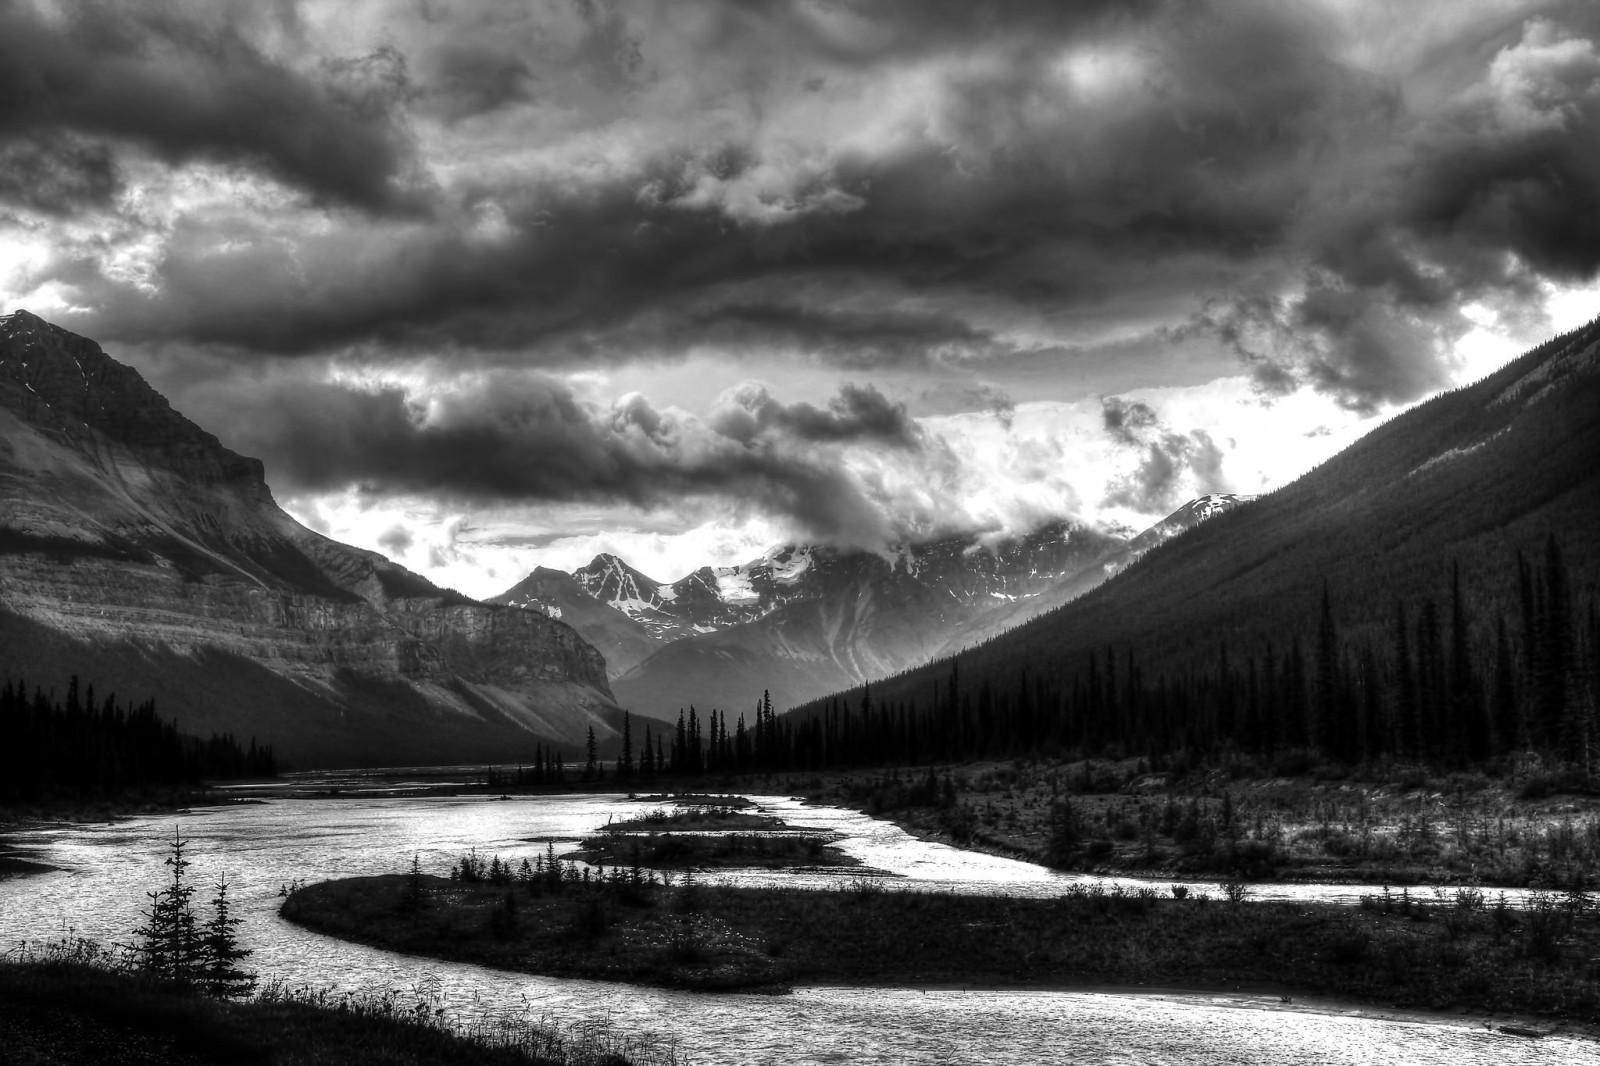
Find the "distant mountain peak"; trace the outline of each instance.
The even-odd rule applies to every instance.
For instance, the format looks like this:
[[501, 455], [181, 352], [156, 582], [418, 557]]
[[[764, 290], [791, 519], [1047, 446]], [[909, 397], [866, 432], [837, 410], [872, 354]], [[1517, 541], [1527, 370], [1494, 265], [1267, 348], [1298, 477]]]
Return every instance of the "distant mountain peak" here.
[[188, 479], [206, 483], [239, 482], [261, 497], [270, 498], [260, 461], [228, 450], [217, 438], [182, 415], [133, 368], [110, 358], [97, 344], [23, 309], [0, 319], [0, 394], [9, 386], [17, 391], [0, 400], [33, 424], [76, 446], [92, 446], [83, 431], [90, 428], [129, 448], [143, 460], [170, 469]]
[[1153, 547], [1183, 533], [1205, 521], [1257, 499], [1258, 495], [1230, 493], [1210, 493], [1188, 501], [1161, 520], [1143, 531], [1130, 542], [1125, 557], [1107, 563], [1111, 573], [1125, 569]]

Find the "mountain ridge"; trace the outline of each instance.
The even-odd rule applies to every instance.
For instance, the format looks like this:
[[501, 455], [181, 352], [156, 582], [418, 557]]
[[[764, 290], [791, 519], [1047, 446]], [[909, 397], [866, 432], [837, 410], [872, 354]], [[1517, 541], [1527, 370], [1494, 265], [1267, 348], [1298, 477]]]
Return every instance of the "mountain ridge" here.
[[[1566, 532], [1561, 548], [1577, 589], [1600, 578], [1600, 551], [1591, 532], [1600, 522], [1600, 323], [1599, 319], [1541, 345], [1477, 382], [1442, 394], [1384, 422], [1345, 450], [1273, 493], [1201, 524], [1193, 533], [1156, 545], [1137, 563], [1096, 589], [1007, 633], [872, 686], [874, 700], [916, 699], [958, 663], [963, 686], [1008, 685], [1020, 669], [1070, 690], [1091, 652], [1115, 648], [1135, 659], [1146, 680], [1214, 663], [1222, 645], [1236, 653], [1310, 636], [1306, 620], [1314, 617], [1319, 589], [1326, 588], [1343, 638], [1384, 647], [1398, 601], [1436, 596], [1453, 561], [1472, 579], [1464, 595], [1497, 611], [1517, 599], [1515, 557], [1542, 552], [1550, 535]], [[834, 694], [847, 701], [861, 698], [855, 687]], [[796, 711], [815, 714], [819, 702]]]
[[[237, 455], [172, 408], [142, 377], [87, 340], [24, 311], [0, 318], [0, 629], [4, 636], [0, 673], [88, 674], [99, 659], [97, 685], [154, 695], [185, 729], [260, 736], [292, 764], [388, 761], [420, 753], [478, 758], [518, 756], [543, 741], [579, 745], [587, 727], [610, 736], [617, 714], [600, 655], [567, 625], [545, 617], [485, 604], [436, 586], [379, 555], [339, 544], [298, 524], [273, 501], [260, 461]], [[277, 718], [257, 699], [221, 693], [197, 662], [219, 656], [274, 697], [285, 709]], [[211, 692], [203, 702], [186, 697], [186, 689]]]

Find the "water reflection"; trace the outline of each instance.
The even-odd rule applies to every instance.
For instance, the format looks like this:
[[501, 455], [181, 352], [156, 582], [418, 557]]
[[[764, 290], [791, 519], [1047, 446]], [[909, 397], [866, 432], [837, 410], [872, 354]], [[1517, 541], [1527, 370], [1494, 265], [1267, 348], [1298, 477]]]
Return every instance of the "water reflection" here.
[[[931, 1062], [1242, 1063], [1409, 1062], [1442, 1064], [1600, 1062], [1592, 1045], [1571, 1040], [1521, 1041], [1459, 1024], [1243, 1008], [1245, 997], [1157, 997], [1107, 993], [808, 988], [789, 996], [707, 995], [499, 973], [478, 967], [412, 958], [308, 933], [277, 918], [279, 888], [290, 882], [403, 871], [417, 854], [426, 870], [441, 873], [468, 847], [516, 862], [542, 853], [548, 838], [561, 853], [608, 821], [640, 816], [659, 804], [611, 795], [573, 795], [508, 799], [362, 795], [340, 799], [279, 799], [105, 825], [41, 827], [21, 841], [60, 872], [0, 882], [0, 944], [73, 931], [105, 940], [127, 940], [147, 891], [163, 881], [162, 861], [175, 824], [192, 843], [193, 872], [203, 884], [226, 872], [256, 970], [292, 983], [347, 988], [407, 988], [435, 980], [458, 1009], [527, 1003], [553, 1017], [609, 1017], [617, 1026], [676, 1038], [697, 1063], [872, 1063]], [[1030, 864], [917, 841], [896, 827], [855, 812], [809, 805], [786, 797], [756, 796], [757, 811], [838, 836], [837, 845], [869, 866], [893, 873], [892, 886], [1031, 896], [1051, 896], [1084, 877], [1055, 873]], [[789, 875], [776, 871], [723, 872], [707, 879], [745, 885], [835, 885], [859, 875], [846, 869]], [[1370, 887], [1257, 885], [1256, 897], [1351, 900]]]

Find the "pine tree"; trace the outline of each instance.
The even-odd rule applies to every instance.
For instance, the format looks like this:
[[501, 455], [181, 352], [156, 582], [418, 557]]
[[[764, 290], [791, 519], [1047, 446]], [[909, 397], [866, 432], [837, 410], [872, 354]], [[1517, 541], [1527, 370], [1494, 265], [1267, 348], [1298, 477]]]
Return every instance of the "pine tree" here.
[[1049, 813], [1046, 847], [1046, 864], [1060, 868], [1067, 865], [1077, 848], [1080, 833], [1076, 816], [1069, 800], [1064, 797], [1053, 803]]
[[1497, 619], [1495, 662], [1491, 706], [1495, 750], [1503, 754], [1526, 746], [1525, 728], [1522, 724], [1517, 696], [1516, 679], [1504, 617]]
[[146, 893], [151, 905], [144, 913], [146, 924], [134, 931], [141, 940], [137, 950], [141, 967], [158, 978], [187, 983], [196, 980], [204, 970], [204, 951], [191, 904], [194, 887], [185, 881], [184, 873], [191, 864], [183, 855], [186, 844], [176, 826], [170, 856], [163, 862], [171, 871], [171, 881], [162, 890]]
[[1322, 592], [1314, 666], [1315, 672], [1314, 691], [1306, 737], [1314, 747], [1342, 756], [1346, 754], [1338, 742], [1341, 728], [1339, 702], [1338, 638], [1333, 620], [1328, 585], [1324, 580]]
[[1395, 677], [1395, 698], [1393, 750], [1402, 757], [1419, 754], [1421, 743], [1420, 716], [1418, 711], [1416, 678], [1409, 643], [1409, 626], [1403, 602], [1396, 601], [1394, 641]]
[[241, 969], [238, 963], [252, 954], [251, 950], [240, 947], [234, 930], [243, 920], [232, 916], [227, 895], [227, 883], [224, 875], [216, 884], [216, 893], [211, 902], [213, 914], [203, 930], [202, 945], [203, 984], [208, 993], [219, 998], [238, 998], [249, 994], [255, 986], [256, 976]]
[[1487, 723], [1480, 698], [1480, 692], [1472, 667], [1472, 657], [1468, 642], [1468, 625], [1461, 593], [1459, 565], [1453, 560], [1451, 570], [1451, 621], [1448, 669], [1447, 710], [1449, 720], [1446, 730], [1448, 753], [1452, 760], [1480, 760], [1488, 755]]
[[634, 773], [634, 767], [633, 746], [631, 730], [631, 716], [625, 709], [623, 724], [623, 749], [621, 757], [621, 775], [624, 779], [631, 778]]

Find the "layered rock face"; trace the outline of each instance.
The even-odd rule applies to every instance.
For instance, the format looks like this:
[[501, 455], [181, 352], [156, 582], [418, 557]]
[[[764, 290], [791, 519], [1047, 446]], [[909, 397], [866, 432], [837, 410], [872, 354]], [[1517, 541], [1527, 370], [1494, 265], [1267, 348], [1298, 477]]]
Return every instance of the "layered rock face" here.
[[434, 585], [379, 556], [331, 541], [298, 524], [275, 504], [258, 461], [237, 455], [176, 411], [137, 374], [85, 340], [24, 311], [0, 319], [0, 638], [0, 674], [60, 685], [68, 672], [132, 696], [150, 695], [189, 732], [223, 729], [259, 737], [296, 765], [526, 758], [539, 741], [577, 747], [590, 727], [607, 738], [617, 715], [601, 655], [566, 624], [538, 613], [481, 604]]

